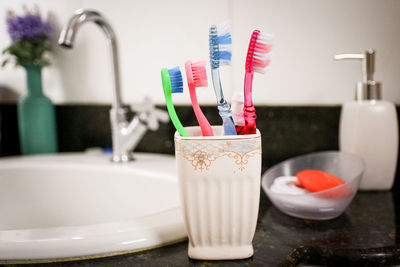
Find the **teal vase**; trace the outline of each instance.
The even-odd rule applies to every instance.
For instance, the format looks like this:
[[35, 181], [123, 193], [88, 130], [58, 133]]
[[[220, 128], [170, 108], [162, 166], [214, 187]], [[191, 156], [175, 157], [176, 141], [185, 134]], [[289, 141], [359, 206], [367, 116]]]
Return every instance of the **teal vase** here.
[[23, 65], [26, 71], [27, 85], [27, 94], [18, 102], [18, 119], [21, 150], [22, 154], [37, 154], [56, 153], [58, 149], [56, 124], [55, 109], [49, 98], [48, 98], [43, 94], [42, 85], [42, 78], [41, 74], [42, 66], [38, 65]]

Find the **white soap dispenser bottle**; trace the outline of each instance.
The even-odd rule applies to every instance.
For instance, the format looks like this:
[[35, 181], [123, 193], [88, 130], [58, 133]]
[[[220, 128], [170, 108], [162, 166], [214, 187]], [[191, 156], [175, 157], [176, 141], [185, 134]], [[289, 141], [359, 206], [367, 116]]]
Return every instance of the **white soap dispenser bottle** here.
[[348, 59], [357, 59], [362, 60], [363, 68], [363, 80], [357, 84], [355, 101], [348, 102], [343, 105], [341, 113], [339, 129], [339, 146], [341, 151], [353, 153], [362, 156], [366, 164], [366, 168], [360, 186], [360, 190], [390, 190], [393, 185], [397, 163], [398, 151], [398, 120], [395, 105], [389, 102], [381, 100], [381, 88], [380, 83], [374, 81], [373, 77], [375, 61], [375, 50], [369, 50], [362, 54], [343, 54], [333, 57], [337, 60]]

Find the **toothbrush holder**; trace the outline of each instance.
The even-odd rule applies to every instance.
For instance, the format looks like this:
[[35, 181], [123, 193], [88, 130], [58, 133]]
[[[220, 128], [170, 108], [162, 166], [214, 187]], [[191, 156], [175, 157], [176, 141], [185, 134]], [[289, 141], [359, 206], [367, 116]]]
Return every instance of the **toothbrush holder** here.
[[189, 240], [188, 251], [188, 256], [193, 259], [206, 260], [224, 260], [250, 258], [254, 253], [252, 242], [256, 227], [259, 207], [261, 172], [261, 135], [259, 131], [251, 135], [223, 136], [223, 126], [212, 126], [215, 136], [202, 136], [200, 127], [185, 127], [190, 137], [181, 137], [177, 131], [175, 135], [175, 151], [178, 177], [184, 218]]

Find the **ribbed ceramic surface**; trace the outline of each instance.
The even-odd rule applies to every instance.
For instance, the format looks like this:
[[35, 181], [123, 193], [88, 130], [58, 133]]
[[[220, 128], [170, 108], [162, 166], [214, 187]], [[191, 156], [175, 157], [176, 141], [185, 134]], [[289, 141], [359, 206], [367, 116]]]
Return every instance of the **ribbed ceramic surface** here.
[[175, 138], [177, 167], [180, 186], [183, 211], [187, 230], [189, 237], [189, 257], [199, 259], [234, 259], [251, 257], [253, 253], [252, 242], [257, 221], [259, 202], [261, 166], [261, 138], [259, 134], [246, 139], [234, 137], [228, 139], [218, 140], [207, 138], [207, 140], [189, 140], [182, 138]]

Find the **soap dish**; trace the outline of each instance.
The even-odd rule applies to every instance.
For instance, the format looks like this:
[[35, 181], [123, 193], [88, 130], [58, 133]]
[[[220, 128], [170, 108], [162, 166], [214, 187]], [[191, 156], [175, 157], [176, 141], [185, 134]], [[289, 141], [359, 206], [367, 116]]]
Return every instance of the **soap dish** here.
[[[303, 155], [286, 160], [272, 167], [265, 172], [262, 177], [262, 187], [265, 192], [273, 204], [281, 211], [286, 214], [299, 218], [315, 220], [324, 220], [336, 218], [343, 213], [354, 197], [358, 189], [365, 167], [363, 159], [359, 156], [353, 154], [335, 151], [324, 151]], [[273, 192], [269, 189], [275, 178], [282, 176], [295, 176], [296, 173], [305, 169], [314, 169], [326, 172], [341, 178], [345, 183], [330, 189], [317, 192], [312, 192], [300, 195], [293, 195]]]

